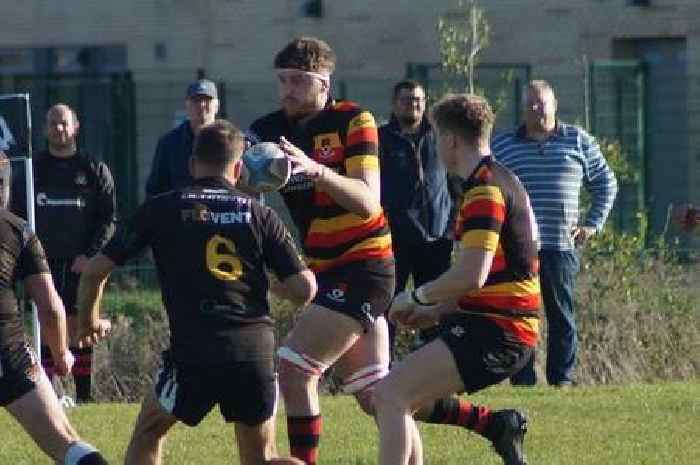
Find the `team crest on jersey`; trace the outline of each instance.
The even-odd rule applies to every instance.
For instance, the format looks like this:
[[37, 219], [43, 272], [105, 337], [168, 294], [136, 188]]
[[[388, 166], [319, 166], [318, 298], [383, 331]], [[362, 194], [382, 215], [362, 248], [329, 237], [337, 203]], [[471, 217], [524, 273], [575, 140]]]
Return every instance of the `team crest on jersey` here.
[[323, 133], [325, 134], [320, 134], [314, 137], [314, 159], [326, 162], [339, 162], [342, 158], [342, 152], [343, 154], [342, 145], [338, 133]]
[[460, 338], [465, 334], [465, 329], [460, 325], [454, 325], [450, 330], [453, 335]]
[[76, 175], [75, 179], [74, 180], [75, 184], [79, 186], [83, 186], [87, 185], [87, 177], [85, 172], [79, 171]]
[[347, 284], [341, 283], [331, 290], [325, 294], [327, 298], [336, 302], [341, 303], [345, 303], [346, 301]]

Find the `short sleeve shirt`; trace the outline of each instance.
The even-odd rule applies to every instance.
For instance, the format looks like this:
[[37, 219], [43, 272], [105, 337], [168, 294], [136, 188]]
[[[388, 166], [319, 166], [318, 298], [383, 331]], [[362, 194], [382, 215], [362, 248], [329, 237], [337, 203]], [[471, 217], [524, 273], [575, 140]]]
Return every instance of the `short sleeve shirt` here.
[[266, 271], [270, 270], [282, 280], [305, 269], [291, 235], [275, 212], [236, 190], [222, 178], [207, 178], [196, 181], [192, 186], [158, 195], [146, 201], [128, 224], [105, 248], [103, 253], [119, 265], [148, 246], [152, 248], [160, 282], [163, 300], [170, 322], [172, 348], [176, 361], [197, 363], [238, 359], [242, 348], [237, 346], [235, 331], [243, 325], [259, 324], [272, 325], [267, 297], [269, 284]]
[[16, 283], [30, 276], [42, 273], [49, 273], [47, 261], [41, 244], [35, 235], [30, 230], [27, 223], [23, 220], [6, 210], [0, 208], [0, 351], [24, 342], [24, 335], [23, 324], [14, 289]]

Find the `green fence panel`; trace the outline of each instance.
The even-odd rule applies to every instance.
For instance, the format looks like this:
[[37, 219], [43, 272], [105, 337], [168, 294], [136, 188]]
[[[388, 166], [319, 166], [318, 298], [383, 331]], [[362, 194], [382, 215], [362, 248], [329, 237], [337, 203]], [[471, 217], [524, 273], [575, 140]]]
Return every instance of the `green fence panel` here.
[[620, 60], [616, 61], [595, 61], [590, 66], [591, 126], [592, 133], [599, 138], [618, 141], [637, 175], [635, 180], [620, 183], [620, 189], [610, 218], [619, 230], [644, 234], [645, 223], [640, 221], [638, 213], [645, 211], [646, 186], [645, 127], [645, 72], [643, 64], [638, 61]]

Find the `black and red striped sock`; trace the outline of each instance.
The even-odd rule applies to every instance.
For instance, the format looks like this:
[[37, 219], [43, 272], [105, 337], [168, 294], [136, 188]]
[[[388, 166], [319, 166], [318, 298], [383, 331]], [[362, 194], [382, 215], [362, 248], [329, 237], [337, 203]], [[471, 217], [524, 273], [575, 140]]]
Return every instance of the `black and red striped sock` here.
[[306, 465], [315, 465], [318, 459], [318, 452], [319, 440], [322, 428], [322, 415], [305, 417], [295, 416], [287, 416], [288, 435], [291, 455], [305, 462]]
[[75, 363], [72, 369], [72, 374], [74, 379], [76, 391], [76, 402], [89, 402], [92, 400], [91, 393], [92, 356], [93, 351], [91, 347], [80, 348], [74, 347], [69, 348], [75, 357]]
[[491, 411], [487, 407], [475, 405], [466, 400], [455, 398], [440, 399], [434, 404], [433, 411], [426, 423], [453, 425], [463, 427], [475, 432], [483, 436], [492, 419]]

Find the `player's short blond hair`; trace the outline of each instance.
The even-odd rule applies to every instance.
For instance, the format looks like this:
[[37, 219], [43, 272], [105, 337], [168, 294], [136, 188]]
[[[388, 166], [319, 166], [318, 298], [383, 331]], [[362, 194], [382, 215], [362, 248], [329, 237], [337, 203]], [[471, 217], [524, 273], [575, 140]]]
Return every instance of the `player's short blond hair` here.
[[486, 98], [472, 94], [448, 94], [433, 106], [431, 113], [433, 124], [442, 130], [447, 130], [456, 134], [469, 144], [479, 145], [489, 143], [495, 118], [493, 111]]

